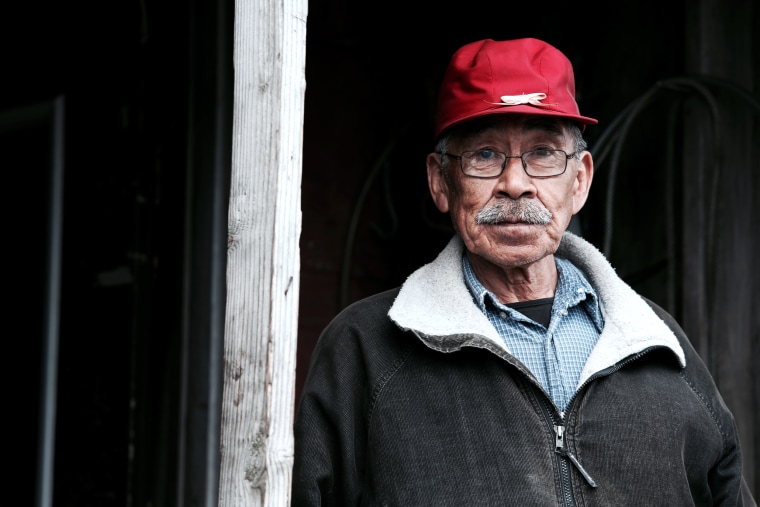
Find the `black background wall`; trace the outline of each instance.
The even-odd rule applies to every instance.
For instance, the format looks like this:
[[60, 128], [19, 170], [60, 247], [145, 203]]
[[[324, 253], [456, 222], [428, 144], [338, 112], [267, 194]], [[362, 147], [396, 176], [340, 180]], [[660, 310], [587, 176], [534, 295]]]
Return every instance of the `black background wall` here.
[[[48, 2], [3, 7], [0, 147], [6, 183], [6, 278], [8, 362], [5, 369], [12, 439], [24, 443], [8, 457], [16, 465], [25, 506], [38, 497], [39, 417], [43, 408], [45, 267], [48, 258], [52, 159], [49, 122], [29, 122], [30, 114], [60, 98], [65, 105], [65, 125], [59, 337], [57, 361], [53, 506], [202, 505], [216, 486], [205, 472], [217, 462], [203, 450], [217, 438], [204, 424], [217, 408], [208, 404], [217, 385], [208, 376], [208, 362], [223, 330], [211, 317], [219, 308], [220, 259], [213, 247], [224, 251], [226, 228], [219, 210], [227, 192], [232, 104], [232, 2], [120, 1], [70, 4]], [[691, 73], [695, 49], [704, 47], [705, 26], [718, 23], [727, 41], [746, 40], [732, 54], [731, 65], [747, 69], [740, 85], [750, 99], [735, 99], [749, 112], [759, 97], [758, 12], [752, 1], [728, 7], [718, 3], [644, 2], [531, 4], [478, 1], [452, 7], [422, 2], [411, 12], [407, 4], [394, 1], [374, 5], [337, 1], [309, 4], [307, 44], [301, 251], [301, 295], [296, 395], [318, 333], [344, 305], [362, 296], [397, 285], [413, 268], [430, 261], [451, 232], [428, 198], [423, 159], [430, 149], [436, 88], [450, 54], [460, 45], [479, 38], [541, 37], [564, 51], [575, 65], [580, 111], [601, 121], [585, 133], [592, 149], [601, 149], [621, 112], [659, 82]], [[667, 112], [682, 94], [675, 92], [654, 99], [628, 134], [615, 199], [613, 261], [627, 280], [657, 301], [680, 308], [689, 297], [669, 295], [668, 266], [674, 261], [663, 254], [668, 235], [663, 204], [671, 195], [664, 193], [670, 131]], [[601, 152], [591, 199], [577, 220], [585, 236], [601, 247], [605, 240], [610, 157]], [[736, 408], [746, 421], [758, 421], [758, 380], [741, 385], [749, 402]], [[753, 425], [746, 447], [750, 464], [754, 464], [758, 443]], [[757, 326], [744, 339], [757, 358]], [[757, 225], [758, 206], [750, 197], [746, 212]], [[757, 136], [757, 115], [750, 114], [748, 134]], [[759, 289], [757, 270], [747, 272], [748, 284]], [[730, 93], [713, 88], [721, 105]], [[750, 484], [757, 485], [757, 467], [751, 468]], [[700, 146], [678, 148], [699, 154]], [[757, 179], [748, 179], [749, 188], [758, 188]], [[221, 166], [211, 160], [221, 151]]]

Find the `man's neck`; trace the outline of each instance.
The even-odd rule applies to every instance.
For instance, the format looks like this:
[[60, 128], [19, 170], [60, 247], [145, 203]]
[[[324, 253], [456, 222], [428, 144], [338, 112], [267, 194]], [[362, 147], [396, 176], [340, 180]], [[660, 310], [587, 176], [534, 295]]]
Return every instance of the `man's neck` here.
[[468, 259], [476, 276], [483, 286], [496, 296], [502, 304], [506, 304], [554, 297], [558, 280], [558, 274], [555, 261], [553, 256], [548, 256], [526, 266], [506, 267], [500, 267], [477, 256], [468, 254]]

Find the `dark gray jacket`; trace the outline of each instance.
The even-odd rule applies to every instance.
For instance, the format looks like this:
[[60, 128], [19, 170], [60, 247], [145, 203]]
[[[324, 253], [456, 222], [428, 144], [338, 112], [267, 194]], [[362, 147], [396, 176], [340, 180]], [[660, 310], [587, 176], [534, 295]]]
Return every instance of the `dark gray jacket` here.
[[296, 415], [292, 505], [350, 506], [622, 506], [755, 505], [742, 481], [741, 454], [735, 423], [706, 368], [675, 321], [663, 310], [639, 296], [619, 278], [597, 248], [567, 232], [556, 255], [570, 260], [582, 270], [599, 295], [605, 322], [604, 330], [582, 373], [577, 390], [565, 414], [561, 414], [527, 368], [511, 355], [488, 320], [473, 302], [462, 275], [463, 243], [455, 236], [436, 260], [413, 273], [402, 287], [361, 300], [342, 311], [325, 329], [314, 352]]

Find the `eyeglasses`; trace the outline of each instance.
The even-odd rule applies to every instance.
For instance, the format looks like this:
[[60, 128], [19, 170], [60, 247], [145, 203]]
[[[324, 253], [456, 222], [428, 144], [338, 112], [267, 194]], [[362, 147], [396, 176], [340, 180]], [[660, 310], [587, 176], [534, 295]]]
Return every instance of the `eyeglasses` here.
[[459, 156], [446, 152], [441, 154], [457, 159], [460, 163], [460, 167], [464, 175], [477, 178], [496, 178], [503, 173], [508, 159], [515, 158], [521, 159], [523, 169], [528, 176], [540, 178], [558, 176], [566, 172], [567, 161], [575, 156], [577, 151], [569, 154], [562, 150], [548, 149], [542, 148], [525, 152], [517, 156], [510, 156], [503, 152], [487, 149], [464, 151]]

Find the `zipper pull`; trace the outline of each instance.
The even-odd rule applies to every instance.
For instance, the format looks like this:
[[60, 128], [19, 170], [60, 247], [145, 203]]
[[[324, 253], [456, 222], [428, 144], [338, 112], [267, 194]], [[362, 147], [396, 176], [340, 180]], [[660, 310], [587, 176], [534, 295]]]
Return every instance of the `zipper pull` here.
[[597, 484], [585, 470], [572, 453], [567, 450], [564, 445], [564, 436], [565, 428], [561, 425], [555, 425], [554, 427], [556, 436], [555, 441], [555, 452], [564, 457], [567, 457], [578, 470], [591, 487], [596, 488]]

